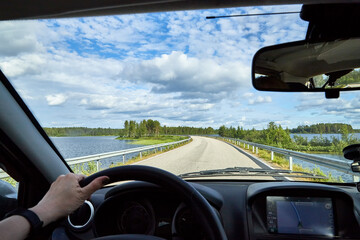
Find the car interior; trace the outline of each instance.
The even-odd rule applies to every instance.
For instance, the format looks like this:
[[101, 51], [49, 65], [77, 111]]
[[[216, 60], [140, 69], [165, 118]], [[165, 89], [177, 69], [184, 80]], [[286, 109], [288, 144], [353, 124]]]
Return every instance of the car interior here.
[[[282, 177], [271, 180], [258, 179], [210, 178], [181, 178], [163, 169], [139, 165], [128, 165], [103, 170], [87, 177], [80, 185], [85, 186], [98, 176], [109, 176], [110, 184], [97, 191], [74, 213], [47, 226], [33, 239], [175, 239], [210, 239], [214, 240], [249, 239], [360, 239], [360, 188], [357, 182], [349, 183], [302, 182]], [[359, 20], [360, 2], [356, 1], [297, 0], [293, 1], [269, 0], [236, 0], [232, 1], [210, 0], [206, 1], [186, 0], [131, 1], [123, 0], [101, 1], [73, 1], [15, 0], [0, 2], [0, 21], [12, 20], [49, 19], [117, 15], [133, 15], [145, 13], [271, 5], [302, 4], [300, 18], [310, 23], [304, 40], [262, 48], [255, 54], [252, 64], [252, 83], [255, 89], [262, 91], [293, 92], [324, 92], [324, 98], [338, 98], [342, 92], [360, 90], [356, 85], [350, 86], [336, 85], [336, 80], [346, 73], [360, 67]], [[16, 207], [30, 208], [41, 200], [51, 184], [58, 176], [72, 172], [64, 157], [46, 133], [25, 102], [4, 73], [0, 71], [0, 167], [19, 184], [16, 192], [5, 183], [0, 185], [0, 218]], [[330, 79], [324, 84], [314, 84], [315, 76], [327, 73]], [[320, 53], [314, 51], [324, 44], [328, 47]], [[292, 220], [296, 219], [296, 228], [288, 225]], [[334, 63], [334, 58], [346, 60]], [[352, 156], [356, 164], [360, 159]], [[326, 59], [320, 61], [319, 54]], [[324, 54], [332, 51], [333, 55]]]

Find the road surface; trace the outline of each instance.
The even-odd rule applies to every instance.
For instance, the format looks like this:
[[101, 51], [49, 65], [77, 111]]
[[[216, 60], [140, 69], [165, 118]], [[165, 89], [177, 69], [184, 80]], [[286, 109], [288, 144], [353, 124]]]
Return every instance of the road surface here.
[[[233, 167], [247, 167], [260, 168], [256, 163], [233, 147], [226, 143], [212, 138], [193, 136], [193, 141], [190, 143], [178, 148], [150, 158], [136, 163], [138, 165], [144, 165], [157, 167], [168, 171], [178, 175], [184, 173], [207, 170], [219, 169]], [[261, 179], [274, 179], [267, 177], [261, 177]]]

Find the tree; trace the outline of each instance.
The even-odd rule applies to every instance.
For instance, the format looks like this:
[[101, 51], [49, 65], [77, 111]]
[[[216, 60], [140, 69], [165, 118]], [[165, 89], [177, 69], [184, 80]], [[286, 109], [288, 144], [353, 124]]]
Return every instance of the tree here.
[[152, 119], [148, 119], [146, 123], [147, 131], [149, 136], [153, 136], [154, 132], [154, 121]]
[[142, 120], [139, 125], [140, 131], [141, 136], [147, 136], [147, 135], [146, 120]]
[[124, 123], [124, 127], [126, 136], [129, 137], [130, 137], [129, 124], [128, 120], [127, 119]]
[[132, 120], [129, 122], [129, 137], [133, 138], [134, 137], [136, 136], [136, 122]]
[[160, 122], [156, 120], [153, 122], [154, 126], [154, 130], [153, 128], [154, 134], [156, 136], [158, 136], [160, 132]]
[[227, 134], [225, 134], [226, 132], [226, 128], [223, 124], [219, 129], [219, 133], [218, 134], [223, 137]]

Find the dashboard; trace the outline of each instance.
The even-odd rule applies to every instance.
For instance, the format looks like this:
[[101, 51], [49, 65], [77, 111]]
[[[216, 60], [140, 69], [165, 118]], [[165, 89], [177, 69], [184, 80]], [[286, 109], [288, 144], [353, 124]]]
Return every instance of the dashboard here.
[[[228, 239], [351, 239], [360, 239], [360, 196], [355, 186], [345, 185], [333, 185], [299, 182], [261, 182], [221, 181], [194, 181], [189, 183], [206, 198], [222, 222]], [[57, 228], [53, 234], [53, 239], [59, 239], [58, 235], [66, 236], [70, 239], [86, 239], [111, 235], [124, 234], [144, 234], [157, 236], [166, 239], [180, 240], [185, 239], [207, 239], [202, 230], [202, 225], [198, 222], [191, 209], [187, 207], [182, 198], [171, 191], [150, 183], [138, 181], [131, 181], [116, 186], [102, 189], [93, 194], [90, 202], [84, 205], [64, 222], [62, 227]]]

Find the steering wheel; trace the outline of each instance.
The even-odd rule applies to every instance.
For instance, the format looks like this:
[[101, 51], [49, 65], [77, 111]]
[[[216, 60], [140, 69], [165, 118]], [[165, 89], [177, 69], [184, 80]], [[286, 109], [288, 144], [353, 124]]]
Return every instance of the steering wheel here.
[[[200, 223], [203, 227], [207, 239], [216, 240], [227, 240], [226, 234], [218, 216], [205, 198], [192, 186], [185, 181], [173, 174], [164, 170], [148, 166], [132, 165], [124, 166], [106, 169], [89, 176], [80, 182], [80, 186], [85, 186], [98, 177], [103, 176], [107, 176], [111, 179], [109, 183], [127, 180], [137, 180], [150, 182], [171, 190], [175, 193], [183, 197], [185, 202], [192, 210]], [[146, 235], [128, 234], [121, 235], [115, 235], [96, 238], [98, 240], [140, 240], [138, 239], [147, 240], [158, 240], [163, 239], [158, 237]]]

